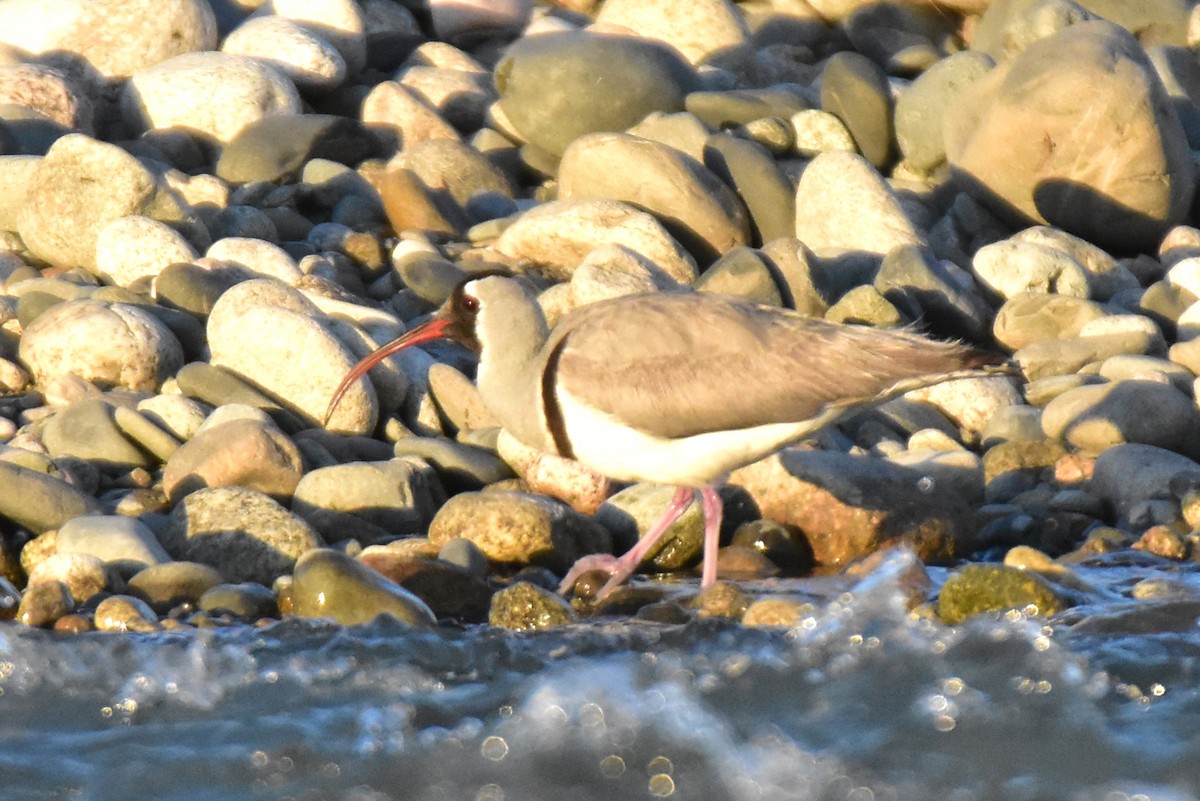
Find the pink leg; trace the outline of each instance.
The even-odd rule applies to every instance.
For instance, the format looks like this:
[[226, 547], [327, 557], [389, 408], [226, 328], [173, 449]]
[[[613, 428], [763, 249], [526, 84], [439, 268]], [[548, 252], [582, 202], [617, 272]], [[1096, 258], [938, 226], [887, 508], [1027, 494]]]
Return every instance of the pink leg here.
[[602, 570], [609, 574], [610, 578], [597, 594], [595, 600], [602, 600], [631, 575], [654, 548], [671, 525], [677, 521], [694, 500], [694, 490], [687, 487], [678, 487], [667, 509], [654, 525], [642, 536], [634, 547], [618, 558], [608, 554], [595, 554], [584, 557], [577, 561], [560, 584], [559, 592], [568, 593], [582, 574], [594, 570]]
[[716, 490], [712, 487], [706, 486], [700, 490], [705, 528], [703, 551], [703, 561], [701, 589], [712, 586], [716, 582], [720, 530], [723, 510], [722, 502]]

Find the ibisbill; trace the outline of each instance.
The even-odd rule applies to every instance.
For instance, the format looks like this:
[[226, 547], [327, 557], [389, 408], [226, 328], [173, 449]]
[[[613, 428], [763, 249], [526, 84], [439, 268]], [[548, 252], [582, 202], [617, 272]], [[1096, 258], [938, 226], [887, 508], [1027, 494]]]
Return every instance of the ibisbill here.
[[521, 281], [505, 275], [485, 274], [463, 281], [431, 319], [372, 352], [347, 373], [329, 403], [326, 421], [350, 386], [380, 362], [402, 349], [440, 338], [457, 342], [480, 355], [476, 381], [483, 402], [510, 434], [528, 446], [577, 461], [614, 480], [675, 485], [676, 493], [662, 516], [625, 555], [594, 554], [580, 559], [563, 580], [561, 590], [568, 593], [581, 574], [599, 569], [610, 576], [595, 598], [602, 599], [631, 575], [675, 520], [698, 498], [704, 515], [702, 588], [715, 582], [722, 506], [715, 488], [732, 470], [758, 460], [846, 416], [914, 389], [952, 379], [990, 374], [1001, 359], [963, 344], [935, 340], [911, 331], [839, 324], [739, 299], [699, 292], [639, 294], [596, 302], [567, 313], [551, 331], [537, 301]]

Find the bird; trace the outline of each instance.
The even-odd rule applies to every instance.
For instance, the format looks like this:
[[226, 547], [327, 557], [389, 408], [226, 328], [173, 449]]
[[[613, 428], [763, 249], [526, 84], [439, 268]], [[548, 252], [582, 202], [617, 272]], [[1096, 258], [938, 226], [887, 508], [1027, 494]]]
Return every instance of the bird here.
[[581, 575], [597, 569], [609, 577], [592, 599], [600, 602], [632, 575], [669, 528], [699, 498], [704, 519], [701, 588], [715, 584], [722, 506], [716, 488], [732, 470], [756, 461], [847, 416], [917, 388], [952, 379], [994, 374], [1003, 357], [962, 343], [936, 340], [906, 328], [888, 329], [838, 323], [739, 298], [695, 291], [642, 293], [598, 301], [569, 311], [551, 329], [533, 292], [514, 275], [487, 272], [466, 277], [428, 320], [380, 347], [352, 367], [335, 390], [325, 416], [326, 423], [346, 391], [378, 363], [405, 348], [438, 339], [454, 341], [479, 355], [475, 382], [484, 404], [511, 436], [538, 451], [572, 459], [615, 481], [675, 485], [676, 491], [664, 513], [627, 553], [585, 555], [564, 576], [559, 590], [567, 595]]

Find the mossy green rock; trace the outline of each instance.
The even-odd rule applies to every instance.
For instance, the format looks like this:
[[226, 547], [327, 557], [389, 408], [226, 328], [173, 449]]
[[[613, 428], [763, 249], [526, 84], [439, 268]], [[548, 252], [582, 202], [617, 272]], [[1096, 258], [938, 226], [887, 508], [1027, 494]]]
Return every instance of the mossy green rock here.
[[564, 599], [549, 591], [526, 582], [519, 582], [493, 595], [489, 619], [491, 625], [517, 631], [544, 629], [570, 624], [575, 621], [574, 611]]
[[1035, 607], [1039, 615], [1048, 616], [1061, 611], [1066, 605], [1043, 578], [1031, 572], [995, 564], [976, 563], [967, 565], [953, 573], [943, 585], [939, 598], [939, 616], [947, 625], [956, 625], [978, 614]]

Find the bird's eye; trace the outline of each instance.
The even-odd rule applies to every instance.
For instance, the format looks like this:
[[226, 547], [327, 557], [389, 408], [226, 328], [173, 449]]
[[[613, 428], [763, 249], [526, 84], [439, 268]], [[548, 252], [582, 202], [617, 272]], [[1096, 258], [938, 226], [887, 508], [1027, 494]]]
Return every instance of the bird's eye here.
[[480, 305], [478, 298], [464, 294], [460, 302], [461, 308], [466, 312], [473, 314], [477, 313], [479, 311]]

